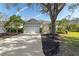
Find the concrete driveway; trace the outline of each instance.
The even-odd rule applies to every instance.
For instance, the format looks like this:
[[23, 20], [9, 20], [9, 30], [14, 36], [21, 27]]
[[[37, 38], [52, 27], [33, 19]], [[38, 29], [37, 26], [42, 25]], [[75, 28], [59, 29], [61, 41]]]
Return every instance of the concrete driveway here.
[[40, 34], [33, 35], [23, 34], [18, 34], [20, 35], [13, 36], [9, 38], [4, 39], [4, 41], [0, 43], [0, 55], [3, 56], [44, 56], [42, 49], [41, 36]]

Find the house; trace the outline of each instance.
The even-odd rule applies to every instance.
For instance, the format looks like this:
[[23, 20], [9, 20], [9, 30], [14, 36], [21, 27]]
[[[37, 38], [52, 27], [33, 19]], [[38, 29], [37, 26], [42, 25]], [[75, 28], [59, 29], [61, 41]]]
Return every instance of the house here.
[[0, 33], [5, 33], [5, 31], [4, 31], [2, 26], [0, 26]]
[[49, 26], [50, 22], [46, 21], [42, 21], [44, 20], [40, 21], [41, 23], [41, 27], [42, 31], [40, 32], [45, 33], [50, 33], [50, 24]]
[[42, 28], [42, 32], [44, 33], [45, 32], [46, 33], [47, 32], [48, 34], [49, 28], [48, 24], [44, 21], [42, 21], [34, 19], [31, 19], [29, 20], [26, 22], [25, 21], [24, 28], [24, 33], [40, 33], [40, 29]]
[[0, 21], [0, 33], [5, 33], [3, 25], [5, 22], [6, 21]]
[[26, 23], [25, 21], [24, 28], [24, 33], [39, 33], [40, 31], [40, 27], [41, 23], [37, 20], [35, 19], [32, 19], [28, 20]]

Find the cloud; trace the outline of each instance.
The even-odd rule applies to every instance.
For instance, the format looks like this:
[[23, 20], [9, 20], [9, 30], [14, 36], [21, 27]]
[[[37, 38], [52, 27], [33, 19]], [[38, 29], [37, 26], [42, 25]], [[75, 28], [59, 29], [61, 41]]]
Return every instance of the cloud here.
[[36, 18], [42, 16], [44, 14], [42, 14], [41, 13], [37, 15], [33, 18]]
[[29, 7], [25, 7], [21, 9], [15, 14], [17, 15], [21, 12], [28, 8]]

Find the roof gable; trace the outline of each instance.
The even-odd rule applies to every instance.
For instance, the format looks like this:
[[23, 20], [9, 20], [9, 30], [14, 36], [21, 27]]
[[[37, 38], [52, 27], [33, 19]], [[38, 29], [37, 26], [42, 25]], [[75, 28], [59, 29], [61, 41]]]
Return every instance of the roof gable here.
[[35, 19], [31, 19], [26, 22], [39, 22], [39, 21]]

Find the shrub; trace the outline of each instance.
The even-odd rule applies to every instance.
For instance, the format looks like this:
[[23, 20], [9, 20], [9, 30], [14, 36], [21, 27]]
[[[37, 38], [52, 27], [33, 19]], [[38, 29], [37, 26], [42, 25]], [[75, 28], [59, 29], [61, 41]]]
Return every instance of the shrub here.
[[57, 29], [57, 33], [66, 34], [69, 32], [65, 29], [59, 28]]
[[14, 32], [15, 34], [16, 30], [15, 28], [14, 28], [6, 28], [7, 32]]
[[79, 32], [79, 24], [70, 24], [68, 27], [70, 28], [68, 30], [72, 32]]
[[[7, 30], [7, 32], [16, 33], [17, 31], [17, 29], [13, 28], [6, 28]], [[18, 29], [18, 33], [23, 33], [24, 29], [22, 28], [20, 29]]]
[[18, 30], [19, 33], [23, 33], [24, 31], [24, 29], [22, 28]]

